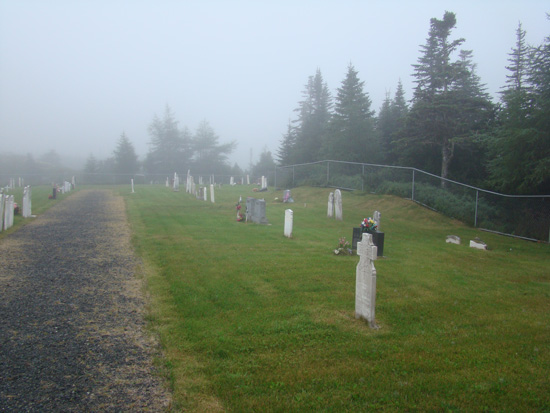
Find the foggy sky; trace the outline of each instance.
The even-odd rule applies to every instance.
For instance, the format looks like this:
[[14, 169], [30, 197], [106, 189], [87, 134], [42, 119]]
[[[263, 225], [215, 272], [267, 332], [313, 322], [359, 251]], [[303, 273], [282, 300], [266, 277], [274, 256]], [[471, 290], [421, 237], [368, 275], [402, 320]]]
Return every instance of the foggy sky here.
[[539, 45], [550, 32], [550, 22], [545, 18], [550, 6], [547, 0], [373, 1], [328, 0], [228, 1], [109, 0], [63, 1], [0, 0], [0, 152], [31, 153], [37, 157], [52, 149], [64, 156], [69, 155], [85, 159], [91, 154], [102, 160], [111, 155], [121, 134], [125, 132], [141, 158], [147, 153], [149, 138], [147, 127], [155, 115], [162, 117], [166, 105], [170, 106], [180, 124], [194, 132], [200, 121], [207, 120], [218, 135], [220, 143], [237, 141], [238, 147], [229, 159], [244, 168], [249, 166], [251, 148], [254, 163], [265, 148], [275, 154], [309, 78], [319, 68], [333, 95], [344, 79], [349, 63], [356, 67], [377, 112], [387, 92], [393, 94], [400, 78], [409, 100], [412, 96], [412, 68], [428, 35], [430, 17], [442, 18], [446, 10], [456, 13], [457, 25], [451, 38], [466, 38], [462, 49], [472, 50], [479, 75], [493, 97], [505, 83], [508, 54], [515, 45], [517, 25], [521, 20], [528, 44]]

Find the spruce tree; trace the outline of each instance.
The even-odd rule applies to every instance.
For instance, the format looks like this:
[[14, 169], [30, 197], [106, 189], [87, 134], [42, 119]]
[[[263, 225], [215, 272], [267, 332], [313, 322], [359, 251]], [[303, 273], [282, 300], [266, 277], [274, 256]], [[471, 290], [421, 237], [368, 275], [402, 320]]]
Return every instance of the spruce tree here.
[[350, 63], [345, 78], [337, 91], [334, 112], [330, 124], [330, 132], [324, 146], [324, 154], [327, 159], [361, 162], [376, 162], [380, 160], [380, 150], [374, 131], [374, 113], [371, 109], [371, 101], [367, 93], [363, 90], [364, 82], [359, 80], [358, 73]]

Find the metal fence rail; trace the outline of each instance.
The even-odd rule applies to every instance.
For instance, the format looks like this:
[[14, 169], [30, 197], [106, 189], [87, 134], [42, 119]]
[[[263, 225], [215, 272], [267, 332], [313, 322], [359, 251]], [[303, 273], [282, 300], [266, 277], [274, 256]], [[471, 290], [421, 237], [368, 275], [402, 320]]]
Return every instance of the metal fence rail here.
[[[330, 160], [277, 167], [266, 175], [269, 185], [285, 189], [304, 185], [366, 191], [372, 193], [391, 194], [406, 198], [480, 229], [532, 240], [550, 242], [550, 195], [512, 195], [502, 194], [475, 187], [441, 177], [415, 168]], [[156, 174], [112, 174], [60, 173], [54, 176], [35, 175], [29, 174], [10, 176], [0, 174], [0, 187], [10, 182], [22, 185], [40, 185], [58, 183], [75, 178], [77, 185], [106, 184], [129, 184], [132, 178], [135, 184], [164, 184], [174, 175]], [[195, 181], [198, 185], [200, 176], [205, 184], [211, 183], [211, 179], [217, 184], [229, 184], [232, 176], [228, 175], [194, 174]], [[242, 175], [233, 177], [237, 184], [249, 182], [253, 185], [259, 185], [259, 177]]]
[[475, 187], [438, 176], [415, 168], [329, 160], [277, 167], [273, 178], [276, 187], [293, 187], [303, 185], [319, 186], [397, 195], [406, 198], [480, 229], [536, 241], [550, 241], [550, 195], [507, 195]]

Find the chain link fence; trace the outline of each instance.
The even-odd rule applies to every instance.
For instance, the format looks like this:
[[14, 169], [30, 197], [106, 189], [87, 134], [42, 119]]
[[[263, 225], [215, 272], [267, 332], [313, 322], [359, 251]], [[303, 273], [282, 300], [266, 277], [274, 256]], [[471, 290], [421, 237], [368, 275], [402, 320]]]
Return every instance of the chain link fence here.
[[[269, 185], [284, 189], [303, 186], [329, 187], [383, 194], [393, 194], [413, 201], [480, 229], [532, 240], [550, 242], [550, 195], [540, 195], [526, 196], [501, 194], [446, 179], [415, 168], [326, 160], [317, 162], [277, 167], [266, 175]], [[51, 185], [75, 181], [76, 185], [129, 185], [133, 178], [135, 185], [144, 184], [171, 185], [174, 174], [121, 174], [57, 173], [49, 176], [28, 174], [12, 176], [0, 175], [0, 186]], [[193, 174], [196, 184], [230, 184], [232, 176], [235, 184], [243, 184], [260, 185], [261, 176]], [[184, 175], [180, 175], [181, 183]]]
[[415, 168], [326, 160], [318, 162], [277, 167], [274, 174], [274, 186], [281, 188], [290, 188], [303, 185], [329, 187], [383, 194], [392, 194], [411, 200], [429, 208], [483, 230], [489, 231], [531, 240], [550, 242], [550, 195], [506, 195], [478, 188], [440, 177]]

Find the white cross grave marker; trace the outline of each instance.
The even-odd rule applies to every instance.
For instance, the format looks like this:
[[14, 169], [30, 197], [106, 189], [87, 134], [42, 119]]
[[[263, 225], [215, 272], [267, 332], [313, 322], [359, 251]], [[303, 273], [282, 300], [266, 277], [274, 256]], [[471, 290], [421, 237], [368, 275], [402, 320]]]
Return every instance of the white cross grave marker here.
[[378, 328], [375, 322], [376, 275], [376, 270], [373, 262], [377, 257], [377, 248], [372, 241], [372, 235], [368, 233], [362, 233], [362, 241], [358, 242], [357, 247], [357, 254], [361, 257], [356, 268], [356, 286], [355, 317], [358, 319], [365, 319], [371, 328]]

